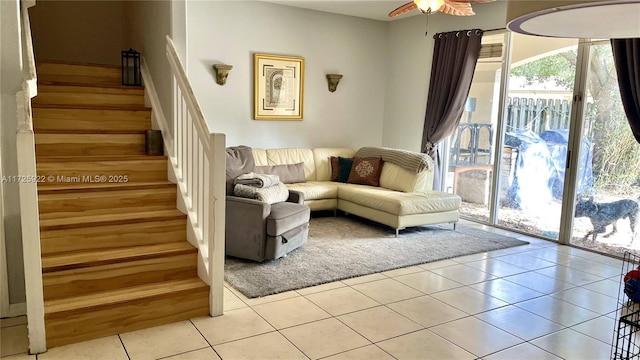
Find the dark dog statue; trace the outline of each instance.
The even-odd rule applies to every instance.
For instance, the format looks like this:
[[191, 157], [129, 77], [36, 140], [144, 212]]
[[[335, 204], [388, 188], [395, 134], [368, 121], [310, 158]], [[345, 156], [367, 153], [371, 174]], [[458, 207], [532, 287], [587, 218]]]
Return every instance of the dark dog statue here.
[[637, 202], [633, 200], [624, 199], [608, 203], [602, 203], [594, 202], [592, 197], [587, 200], [580, 199], [576, 205], [575, 212], [575, 217], [589, 217], [594, 229], [586, 234], [584, 238], [586, 240], [589, 235], [593, 235], [593, 241], [595, 242], [597, 235], [605, 233], [608, 225], [613, 224], [613, 228], [611, 232], [603, 237], [609, 237], [617, 232], [617, 221], [628, 217], [630, 221], [630, 226], [634, 238], [635, 236], [635, 227], [637, 223], [638, 217], [639, 206]]

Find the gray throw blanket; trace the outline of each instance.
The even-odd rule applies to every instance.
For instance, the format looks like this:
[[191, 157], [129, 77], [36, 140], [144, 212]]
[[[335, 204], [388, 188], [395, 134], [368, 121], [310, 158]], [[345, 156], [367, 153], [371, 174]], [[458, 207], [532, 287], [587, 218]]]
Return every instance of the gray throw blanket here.
[[234, 181], [234, 185], [240, 184], [245, 185], [251, 186], [259, 188], [265, 188], [277, 185], [280, 181], [279, 177], [276, 175], [259, 174], [252, 172], [240, 175]]
[[425, 169], [433, 170], [433, 163], [431, 157], [426, 154], [418, 153], [405, 150], [380, 147], [362, 147], [355, 154], [355, 156], [362, 157], [380, 157], [385, 162], [390, 162], [403, 168], [409, 171], [412, 171], [418, 173]]
[[241, 184], [236, 184], [234, 188], [234, 195], [240, 197], [248, 198], [271, 204], [287, 201], [289, 195], [289, 191], [283, 183], [279, 183], [269, 187], [259, 188]]

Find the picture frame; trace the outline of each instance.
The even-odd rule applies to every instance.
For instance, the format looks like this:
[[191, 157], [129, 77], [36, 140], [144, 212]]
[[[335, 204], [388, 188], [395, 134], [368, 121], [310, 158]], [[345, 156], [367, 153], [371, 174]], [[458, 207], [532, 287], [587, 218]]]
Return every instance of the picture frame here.
[[254, 53], [254, 120], [303, 120], [304, 91], [304, 58], [296, 56], [273, 55], [269, 54]]

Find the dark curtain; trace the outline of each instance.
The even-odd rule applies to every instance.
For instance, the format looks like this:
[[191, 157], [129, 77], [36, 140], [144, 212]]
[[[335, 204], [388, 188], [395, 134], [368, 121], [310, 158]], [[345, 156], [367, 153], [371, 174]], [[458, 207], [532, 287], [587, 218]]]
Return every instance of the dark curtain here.
[[422, 140], [422, 151], [430, 155], [434, 160], [435, 164], [434, 189], [440, 189], [440, 170], [444, 159], [437, 147], [438, 143], [454, 132], [458, 126], [471, 85], [481, 45], [482, 31], [477, 29], [434, 34], [435, 42], [425, 118]]
[[611, 39], [614, 60], [623, 106], [630, 126], [636, 140], [640, 144], [640, 38], [635, 38], [631, 39]]

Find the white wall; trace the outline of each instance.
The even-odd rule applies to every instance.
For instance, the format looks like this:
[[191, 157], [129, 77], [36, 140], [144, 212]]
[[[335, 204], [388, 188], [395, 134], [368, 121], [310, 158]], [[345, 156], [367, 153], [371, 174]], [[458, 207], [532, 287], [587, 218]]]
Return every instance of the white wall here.
[[186, 38], [187, 40], [186, 11], [186, 0], [171, 0], [171, 36], [179, 56], [186, 70], [188, 70], [187, 63]]
[[[0, 61], [0, 131], [2, 151], [1, 165], [3, 176], [17, 176], [16, 143], [17, 119], [16, 110], [16, 94], [21, 88], [21, 56], [19, 39], [19, 4], [18, 0], [6, 1], [2, 0], [0, 4], [1, 23], [0, 42], [2, 46]], [[3, 188], [4, 216], [0, 223], [1, 231], [4, 231], [6, 246], [1, 251], [6, 251], [9, 289], [9, 303], [14, 304], [25, 302], [25, 294], [20, 217], [19, 196], [18, 183], [2, 183]]]
[[[339, 146], [357, 148], [366, 145], [381, 145], [387, 60], [387, 23], [253, 1], [187, 1], [187, 40], [189, 77], [212, 131], [225, 133], [228, 146], [244, 144], [256, 147], [306, 147]], [[305, 57], [304, 119], [300, 121], [273, 121], [253, 120], [253, 56], [255, 52]], [[212, 65], [218, 63], [234, 65], [225, 86], [216, 85]], [[326, 73], [340, 73], [344, 76], [336, 92], [330, 93], [327, 88]]]
[[421, 143], [434, 44], [433, 35], [439, 32], [478, 28], [485, 30], [505, 27], [506, 7], [506, 2], [499, 2], [480, 4], [474, 4], [474, 10], [477, 15], [470, 17], [458, 17], [447, 15], [441, 13], [430, 15], [428, 26], [429, 35], [425, 37], [426, 16], [416, 16], [401, 20], [391, 22], [389, 26], [389, 50], [390, 58], [384, 111], [383, 146], [419, 151]]
[[125, 3], [121, 1], [46, 1], [38, 0], [36, 6], [30, 9], [33, 41], [35, 50], [35, 55], [38, 60], [55, 60], [120, 65], [120, 53], [124, 48], [124, 15]]
[[170, 66], [165, 54], [166, 44], [166, 36], [171, 35], [172, 13], [172, 1], [162, 0], [164, 1], [131, 1], [126, 3], [125, 9], [126, 17], [125, 26], [127, 37], [127, 45], [139, 51], [144, 58], [149, 68], [165, 117], [169, 118], [172, 114], [172, 82]]

